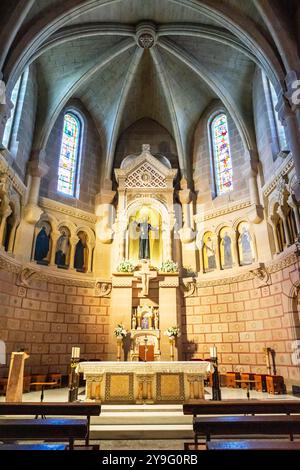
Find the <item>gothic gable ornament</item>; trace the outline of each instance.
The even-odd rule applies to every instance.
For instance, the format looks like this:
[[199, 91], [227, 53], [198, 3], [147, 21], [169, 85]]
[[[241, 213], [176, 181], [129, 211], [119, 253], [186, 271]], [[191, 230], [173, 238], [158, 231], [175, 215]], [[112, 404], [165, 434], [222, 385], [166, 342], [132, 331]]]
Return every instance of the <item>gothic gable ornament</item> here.
[[169, 189], [173, 187], [173, 182], [178, 170], [170, 169], [150, 153], [150, 145], [144, 144], [142, 147], [142, 153], [138, 156], [131, 155], [125, 158], [120, 168], [115, 170], [115, 175], [120, 189], [132, 189], [134, 190], [139, 189], [143, 190], [156, 189]]

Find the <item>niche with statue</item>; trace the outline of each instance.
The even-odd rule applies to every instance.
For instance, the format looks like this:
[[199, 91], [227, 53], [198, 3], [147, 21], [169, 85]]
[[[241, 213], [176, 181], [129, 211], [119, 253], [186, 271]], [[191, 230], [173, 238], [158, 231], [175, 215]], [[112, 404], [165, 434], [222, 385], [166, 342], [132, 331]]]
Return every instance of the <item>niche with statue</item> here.
[[133, 309], [131, 321], [131, 344], [130, 357], [132, 361], [144, 361], [144, 362], [156, 360], [160, 360], [160, 340], [159, 317], [159, 311], [157, 307], [144, 305]]

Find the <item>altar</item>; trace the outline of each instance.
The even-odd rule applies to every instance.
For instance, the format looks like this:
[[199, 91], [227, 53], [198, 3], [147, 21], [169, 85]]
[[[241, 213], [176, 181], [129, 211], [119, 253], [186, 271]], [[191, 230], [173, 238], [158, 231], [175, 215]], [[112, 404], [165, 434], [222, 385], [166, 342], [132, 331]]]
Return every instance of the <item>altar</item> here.
[[161, 361], [145, 362], [83, 362], [78, 364], [77, 373], [83, 373], [86, 383], [86, 400], [94, 400], [104, 403], [150, 404], [155, 403], [180, 403], [200, 400], [204, 398], [204, 380], [213, 368], [212, 363], [203, 361], [196, 362], [192, 361], [166, 362]]

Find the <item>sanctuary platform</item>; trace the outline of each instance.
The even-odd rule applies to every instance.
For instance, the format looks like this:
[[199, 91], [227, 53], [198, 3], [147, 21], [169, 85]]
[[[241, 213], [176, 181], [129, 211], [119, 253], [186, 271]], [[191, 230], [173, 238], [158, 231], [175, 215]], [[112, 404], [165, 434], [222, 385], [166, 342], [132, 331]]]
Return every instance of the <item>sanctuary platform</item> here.
[[211, 363], [203, 361], [199, 362], [186, 361], [182, 362], [165, 362], [161, 361], [145, 362], [114, 362], [85, 362], [79, 363], [77, 371], [83, 373], [86, 384], [86, 400], [95, 400], [104, 403], [121, 403], [136, 404], [149, 403], [180, 403], [200, 400], [204, 398], [204, 379], [212, 369]]

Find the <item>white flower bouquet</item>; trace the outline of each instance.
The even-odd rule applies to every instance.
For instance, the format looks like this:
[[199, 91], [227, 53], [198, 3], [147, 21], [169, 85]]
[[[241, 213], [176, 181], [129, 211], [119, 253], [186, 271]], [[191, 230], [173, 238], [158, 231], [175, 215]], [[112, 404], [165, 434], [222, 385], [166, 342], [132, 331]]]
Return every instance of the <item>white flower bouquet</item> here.
[[118, 324], [116, 328], [114, 330], [114, 335], [118, 338], [125, 338], [127, 334], [127, 331], [122, 324]]
[[173, 337], [175, 338], [180, 336], [181, 335], [180, 328], [177, 326], [171, 326], [173, 327], [169, 327], [164, 333], [164, 335], [168, 336], [169, 338]]
[[175, 262], [171, 260], [167, 260], [162, 263], [159, 268], [159, 271], [164, 272], [168, 272], [173, 273], [178, 272], [178, 264]]
[[129, 260], [124, 260], [118, 265], [117, 270], [117, 272], [130, 273], [134, 271], [135, 269], [135, 265]]

